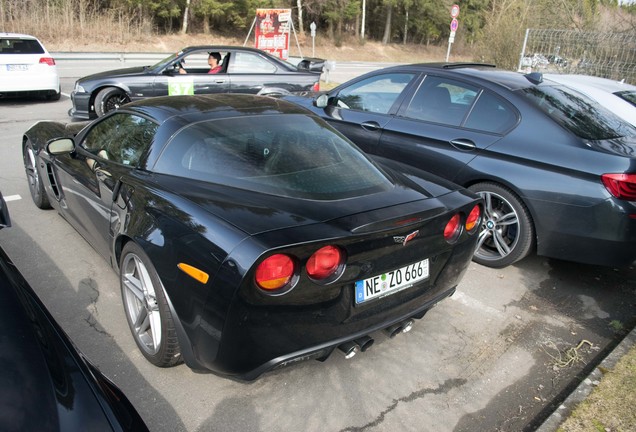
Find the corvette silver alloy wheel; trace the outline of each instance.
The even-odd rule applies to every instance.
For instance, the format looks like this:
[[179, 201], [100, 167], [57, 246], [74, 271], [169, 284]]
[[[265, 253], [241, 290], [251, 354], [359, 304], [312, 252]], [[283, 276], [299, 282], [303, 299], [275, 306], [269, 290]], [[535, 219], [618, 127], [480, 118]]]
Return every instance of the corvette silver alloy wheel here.
[[121, 269], [121, 278], [124, 297], [124, 306], [134, 335], [140, 347], [148, 354], [152, 356], [157, 354], [161, 346], [162, 333], [161, 318], [154, 286], [148, 270], [138, 255], [129, 252], [124, 258]]
[[491, 267], [505, 267], [525, 257], [530, 251], [534, 242], [534, 230], [530, 214], [519, 198], [507, 188], [494, 183], [480, 183], [469, 187], [470, 190], [480, 195], [485, 200], [484, 216], [475, 253], [473, 259], [479, 263]]

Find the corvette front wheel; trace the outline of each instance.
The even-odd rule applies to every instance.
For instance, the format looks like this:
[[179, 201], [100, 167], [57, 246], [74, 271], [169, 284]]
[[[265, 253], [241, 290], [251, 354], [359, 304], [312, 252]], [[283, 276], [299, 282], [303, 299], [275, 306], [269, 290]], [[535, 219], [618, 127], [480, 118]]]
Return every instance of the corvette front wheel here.
[[51, 208], [50, 203], [40, 176], [37, 169], [37, 158], [31, 142], [27, 139], [24, 146], [23, 153], [24, 165], [30, 193], [33, 201], [36, 206], [41, 209], [47, 209]]

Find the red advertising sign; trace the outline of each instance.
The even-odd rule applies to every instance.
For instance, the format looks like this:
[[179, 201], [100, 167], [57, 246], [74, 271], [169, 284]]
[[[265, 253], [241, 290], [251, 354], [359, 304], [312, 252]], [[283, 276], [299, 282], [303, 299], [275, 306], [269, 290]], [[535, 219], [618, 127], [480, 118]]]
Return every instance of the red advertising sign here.
[[255, 47], [268, 52], [282, 59], [287, 59], [289, 56], [289, 50], [291, 9], [256, 9], [255, 36], [256, 40]]

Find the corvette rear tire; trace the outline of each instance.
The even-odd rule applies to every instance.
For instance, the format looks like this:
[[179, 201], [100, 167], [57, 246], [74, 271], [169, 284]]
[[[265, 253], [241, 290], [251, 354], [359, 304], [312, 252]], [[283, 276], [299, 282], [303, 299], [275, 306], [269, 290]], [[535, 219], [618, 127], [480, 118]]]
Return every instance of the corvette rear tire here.
[[95, 112], [99, 118], [111, 111], [112, 111], [129, 102], [130, 102], [130, 99], [124, 91], [118, 88], [112, 87], [108, 87], [99, 91], [95, 99]]
[[31, 142], [27, 139], [24, 145], [23, 153], [24, 165], [30, 193], [33, 201], [36, 206], [41, 209], [50, 209], [51, 206], [42, 181], [36, 168], [37, 164], [36, 156]]
[[151, 261], [142, 249], [133, 242], [128, 242], [122, 252], [120, 264], [120, 280], [124, 309], [127, 320], [135, 341], [145, 358], [154, 365], [160, 367], [171, 367], [181, 362], [181, 353], [172, 316], [161, 281]]

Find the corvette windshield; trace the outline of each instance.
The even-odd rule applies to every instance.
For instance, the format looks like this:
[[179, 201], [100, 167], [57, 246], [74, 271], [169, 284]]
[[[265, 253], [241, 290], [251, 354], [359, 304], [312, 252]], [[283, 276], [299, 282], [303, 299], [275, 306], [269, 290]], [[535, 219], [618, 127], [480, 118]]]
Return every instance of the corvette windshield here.
[[384, 190], [392, 186], [388, 178], [361, 151], [319, 119], [303, 115], [265, 115], [261, 116], [247, 116], [216, 120], [210, 120], [185, 126], [169, 143], [155, 166], [157, 172], [174, 175], [266, 193], [291, 197], [328, 200], [340, 199]]

